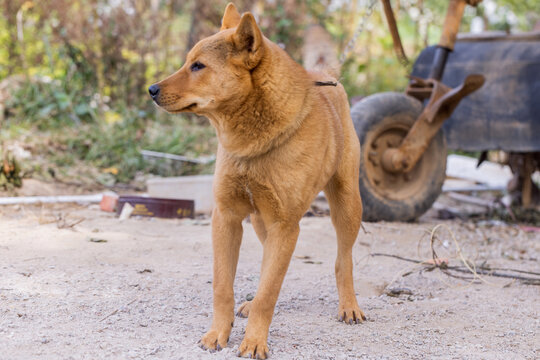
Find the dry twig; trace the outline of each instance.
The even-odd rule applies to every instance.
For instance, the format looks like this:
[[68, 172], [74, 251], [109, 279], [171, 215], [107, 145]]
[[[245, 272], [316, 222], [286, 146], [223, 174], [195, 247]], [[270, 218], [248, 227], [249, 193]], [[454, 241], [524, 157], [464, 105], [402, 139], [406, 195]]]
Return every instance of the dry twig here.
[[[476, 280], [495, 285], [480, 275], [512, 279], [520, 281], [525, 284], [532, 285], [540, 285], [540, 273], [531, 271], [522, 270], [507, 268], [491, 268], [483, 264], [477, 267], [475, 263], [467, 259], [462, 252], [460, 245], [451, 229], [447, 226], [443, 224], [439, 224], [432, 229], [430, 233], [430, 246], [432, 259], [422, 261], [403, 257], [398, 255], [379, 253], [372, 253], [371, 256], [381, 256], [390, 257], [420, 265], [424, 265], [423, 270], [431, 271], [437, 268], [447, 275], [453, 277], [466, 280], [473, 282]], [[448, 260], [439, 257], [435, 249], [436, 234], [439, 229], [443, 227], [447, 229], [455, 245], [458, 257], [460, 261], [463, 265], [455, 266], [448, 265]], [[401, 276], [406, 276], [412, 273], [413, 269], [409, 269]], [[464, 273], [472, 276], [467, 277], [458, 275], [452, 272]], [[512, 273], [526, 274], [535, 276], [523, 276]]]
[[[112, 316], [118, 313], [121, 309], [117, 309], [115, 310], [100, 320], [100, 322], [102, 322]], [[134, 299], [124, 306], [128, 306], [134, 303], [137, 299]]]
[[[540, 285], [540, 275], [539, 273], [508, 268], [488, 268], [480, 267], [475, 270], [476, 275], [484, 275], [496, 277], [507, 278], [518, 280], [530, 285]], [[457, 275], [449, 273], [447, 270], [454, 271], [462, 273], [471, 274], [470, 266], [448, 266], [445, 262], [439, 261], [439, 264], [428, 263], [428, 261], [424, 261], [413, 259], [391, 254], [379, 253], [372, 253], [371, 256], [378, 256], [395, 258], [404, 261], [427, 266], [428, 271], [438, 268], [444, 271], [447, 275], [464, 279], [471, 280], [471, 278], [458, 277]], [[527, 277], [493, 271], [494, 270], [502, 270], [510, 272], [525, 273], [525, 274], [538, 275], [539, 277]], [[412, 272], [407, 272], [403, 276], [409, 275]]]

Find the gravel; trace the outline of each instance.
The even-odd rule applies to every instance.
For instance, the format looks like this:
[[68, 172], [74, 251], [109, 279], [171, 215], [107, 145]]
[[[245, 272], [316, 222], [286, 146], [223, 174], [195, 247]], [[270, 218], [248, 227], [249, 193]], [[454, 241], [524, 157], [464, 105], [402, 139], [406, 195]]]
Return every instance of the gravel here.
[[[209, 222], [134, 218], [121, 222], [113, 215], [101, 212], [93, 206], [51, 205], [42, 207], [33, 206], [5, 207], [0, 210], [0, 359], [234, 359], [248, 319], [236, 318], [228, 348], [216, 353], [204, 352], [196, 343], [210, 325], [212, 310], [212, 255]], [[427, 271], [417, 265], [390, 258], [368, 256], [376, 252], [424, 260], [430, 258], [428, 231], [437, 224], [429, 219], [417, 224], [385, 223], [367, 223], [354, 250], [355, 282], [359, 303], [369, 319], [361, 325], [349, 326], [337, 321], [337, 296], [333, 271], [336, 250], [334, 230], [328, 217], [303, 218], [299, 241], [277, 304], [269, 336], [270, 356], [276, 359], [539, 359], [540, 355], [540, 288], [505, 279], [485, 278], [488, 282], [475, 283], [450, 277], [437, 270]], [[540, 236], [503, 224], [475, 223], [445, 222], [455, 234], [464, 254], [478, 264], [486, 261], [489, 265], [539, 271]], [[250, 224], [246, 222], [235, 288], [237, 306], [256, 293], [262, 249]], [[452, 239], [441, 230], [438, 255], [450, 258], [450, 264], [458, 265]], [[86, 219], [72, 228], [59, 229], [52, 220], [58, 213], [71, 220]], [[407, 289], [390, 296], [386, 294], [390, 289]], [[90, 238], [106, 240], [91, 243]]]

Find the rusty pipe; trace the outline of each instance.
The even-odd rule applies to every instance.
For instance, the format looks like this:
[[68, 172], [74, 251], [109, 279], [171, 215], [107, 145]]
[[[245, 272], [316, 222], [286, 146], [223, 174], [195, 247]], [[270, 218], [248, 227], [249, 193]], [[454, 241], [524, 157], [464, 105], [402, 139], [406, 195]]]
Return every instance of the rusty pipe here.
[[393, 41], [394, 50], [399, 60], [402, 64], [407, 65], [409, 61], [405, 53], [400, 36], [399, 31], [393, 11], [391, 5], [390, 0], [382, 0], [384, 12]]
[[467, 0], [450, 0], [445, 19], [442, 34], [438, 45], [447, 49], [451, 51], [453, 50], [457, 35], [463, 15]]

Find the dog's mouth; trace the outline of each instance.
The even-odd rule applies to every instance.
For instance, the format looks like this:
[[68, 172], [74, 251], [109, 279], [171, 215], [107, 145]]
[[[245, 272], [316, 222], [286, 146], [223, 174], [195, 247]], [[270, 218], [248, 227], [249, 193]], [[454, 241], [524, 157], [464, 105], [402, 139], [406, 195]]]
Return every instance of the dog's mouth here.
[[197, 103], [193, 103], [181, 109], [180, 111], [189, 111], [196, 107], [197, 105]]
[[167, 109], [167, 107], [160, 105], [161, 106], [168, 112], [171, 113], [176, 113], [187, 112], [191, 111], [197, 107], [197, 103], [193, 103], [189, 105], [181, 108], [175, 109]]

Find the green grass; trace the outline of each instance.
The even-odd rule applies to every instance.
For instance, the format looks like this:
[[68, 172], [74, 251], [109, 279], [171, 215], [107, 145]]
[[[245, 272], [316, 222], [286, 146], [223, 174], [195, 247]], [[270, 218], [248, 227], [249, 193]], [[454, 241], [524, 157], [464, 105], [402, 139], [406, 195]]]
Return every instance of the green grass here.
[[179, 115], [168, 115], [149, 102], [142, 104], [139, 109], [127, 108], [117, 105], [114, 110], [107, 107], [100, 109], [93, 107], [91, 98], [75, 93], [69, 96], [69, 91], [57, 83], [30, 82], [22, 86], [8, 104], [9, 111], [0, 134], [0, 144], [16, 143], [33, 153], [32, 157], [22, 161], [23, 175], [48, 179], [58, 177], [68, 181], [76, 181], [82, 177], [107, 185], [118, 183], [130, 183], [140, 172], [166, 176], [205, 173], [212, 171], [212, 166], [197, 166], [166, 161], [144, 159], [139, 151], [144, 149], [195, 157], [214, 153], [217, 145], [214, 131], [207, 122]]

